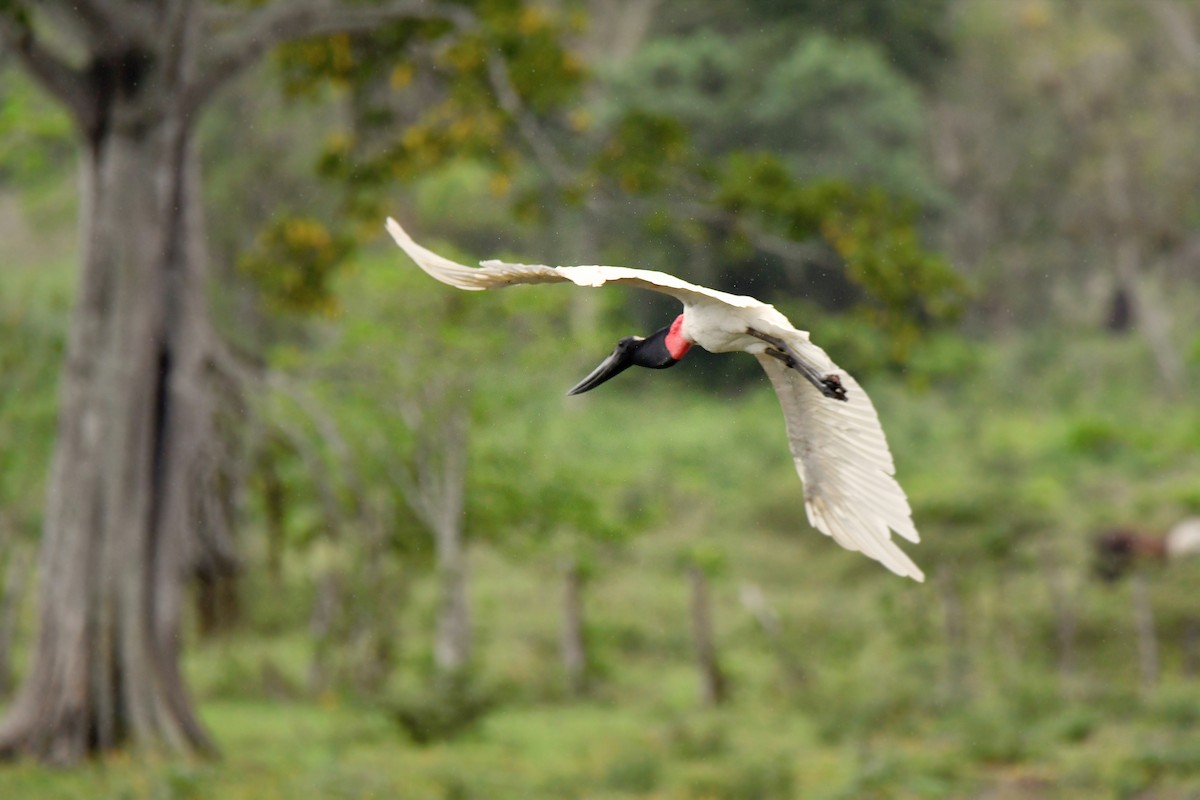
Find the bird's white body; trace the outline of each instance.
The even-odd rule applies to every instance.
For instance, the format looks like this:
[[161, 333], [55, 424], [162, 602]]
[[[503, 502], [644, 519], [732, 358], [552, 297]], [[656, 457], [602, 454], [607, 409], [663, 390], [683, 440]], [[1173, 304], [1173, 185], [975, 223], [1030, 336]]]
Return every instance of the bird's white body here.
[[[425, 271], [438, 280], [461, 289], [481, 290], [528, 283], [569, 282], [589, 288], [614, 282], [671, 295], [684, 305], [681, 336], [711, 352], [749, 352], [758, 358], [776, 390], [784, 414], [790, 450], [805, 490], [805, 506], [810, 523], [848, 549], [860, 551], [897, 574], [922, 581], [923, 573], [890, 537], [892, 531], [914, 543], [919, 541], [905, 494], [893, 477], [894, 464], [874, 408], [863, 389], [775, 307], [752, 298], [699, 286], [662, 272], [600, 265], [563, 267], [485, 261], [476, 269], [451, 261], [415, 243], [395, 220], [389, 218], [386, 226], [398, 245]], [[832, 377], [844, 390], [844, 399], [832, 399], [813, 386], [813, 375]], [[783, 352], [795, 359], [789, 366], [781, 362]]]
[[684, 303], [685, 310], [682, 333], [689, 339], [710, 352], [721, 353], [738, 351], [759, 354], [769, 349], [767, 343], [746, 333], [747, 329], [752, 328], [777, 337], [791, 332], [805, 334], [792, 328], [785, 317], [771, 305], [756, 302], [754, 306], [734, 306], [702, 301], [690, 304]]

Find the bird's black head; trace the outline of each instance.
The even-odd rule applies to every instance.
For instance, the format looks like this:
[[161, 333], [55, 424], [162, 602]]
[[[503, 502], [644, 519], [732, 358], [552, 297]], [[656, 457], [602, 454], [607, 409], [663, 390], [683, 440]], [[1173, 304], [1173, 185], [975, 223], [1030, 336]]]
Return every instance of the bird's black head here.
[[[594, 370], [566, 394], [575, 395], [591, 390], [632, 366], [660, 369], [668, 368], [679, 362], [668, 346], [668, 337], [678, 334], [678, 323], [663, 328], [646, 338], [633, 336], [624, 337], [617, 344], [613, 352]], [[678, 355], [683, 354], [676, 348]]]

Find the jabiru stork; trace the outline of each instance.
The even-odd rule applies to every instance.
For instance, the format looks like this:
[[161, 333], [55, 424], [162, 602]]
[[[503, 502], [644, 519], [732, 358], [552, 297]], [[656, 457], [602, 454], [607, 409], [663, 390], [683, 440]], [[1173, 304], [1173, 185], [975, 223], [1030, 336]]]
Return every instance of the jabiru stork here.
[[684, 311], [669, 324], [647, 337], [623, 337], [600, 365], [568, 392], [568, 396], [588, 392], [633, 365], [663, 370], [679, 362], [694, 344], [714, 353], [745, 351], [757, 357], [776, 390], [784, 415], [791, 454], [804, 487], [806, 513], [811, 524], [845, 548], [865, 554], [899, 575], [923, 582], [923, 573], [891, 537], [892, 530], [912, 543], [920, 541], [906, 496], [895, 479], [893, 459], [874, 407], [860, 385], [774, 307], [753, 298], [695, 285], [663, 272], [611, 266], [552, 266], [483, 261], [478, 269], [457, 263], [418, 245], [394, 219], [388, 217], [387, 230], [402, 249], [430, 276], [456, 288], [474, 291], [524, 284], [567, 282], [583, 287], [598, 287], [612, 282], [667, 294], [682, 303]]

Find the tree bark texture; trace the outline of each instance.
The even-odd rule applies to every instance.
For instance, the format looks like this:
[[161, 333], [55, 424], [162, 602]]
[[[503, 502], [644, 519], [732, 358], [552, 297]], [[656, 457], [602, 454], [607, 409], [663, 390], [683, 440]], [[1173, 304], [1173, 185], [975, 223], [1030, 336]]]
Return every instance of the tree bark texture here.
[[49, 478], [40, 562], [39, 627], [27, 679], [0, 725], [0, 754], [25, 753], [49, 762], [66, 763], [130, 742], [182, 751], [212, 751], [211, 743], [195, 715], [179, 669], [181, 607], [186, 579], [197, 573], [218, 574], [233, 561], [224, 538], [228, 521], [217, 491], [219, 460], [210, 357], [214, 339], [209, 327], [199, 172], [190, 134], [194, 122], [179, 111], [180, 86], [188, 79], [186, 12], [164, 21], [162, 50], [150, 49], [107, 28], [114, 38], [98, 36], [87, 70], [73, 71], [57, 62], [65, 90], [58, 95], [75, 114], [82, 140], [79, 284], [60, 384], [58, 434]]
[[23, 751], [50, 761], [68, 763], [127, 741], [164, 742], [175, 750], [212, 749], [193, 711], [178, 668], [182, 587], [190, 570], [220, 567], [202, 543], [214, 509], [207, 505], [209, 444], [215, 439], [212, 395], [206, 390], [207, 324], [197, 176], [185, 125], [165, 109], [147, 109], [135, 86], [131, 97], [117, 91], [89, 140], [82, 167], [82, 262], [65, 366], [61, 378], [58, 436], [49, 483], [41, 560], [40, 629], [28, 678], [0, 729], [0, 751]]
[[48, 486], [39, 572], [39, 627], [27, 679], [0, 725], [0, 754], [22, 753], [64, 764], [130, 742], [182, 751], [211, 751], [179, 672], [180, 626], [185, 580], [194, 575], [218, 576], [232, 564], [214, 376], [218, 343], [210, 328], [199, 170], [191, 136], [207, 101], [223, 86], [281, 42], [343, 31], [369, 32], [395, 19], [444, 19], [463, 29], [474, 23], [467, 9], [410, 0], [393, 0], [372, 5], [315, 0], [286, 0], [240, 6], [191, 0], [83, 0], [71, 3], [0, 1], [0, 46], [74, 118], [82, 146], [79, 286], [60, 386], [58, 435]]

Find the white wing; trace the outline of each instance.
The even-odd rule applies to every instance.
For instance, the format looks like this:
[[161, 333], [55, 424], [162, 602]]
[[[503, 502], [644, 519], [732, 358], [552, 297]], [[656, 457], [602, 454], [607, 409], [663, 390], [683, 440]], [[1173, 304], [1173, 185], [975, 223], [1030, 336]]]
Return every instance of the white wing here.
[[386, 224], [389, 232], [398, 245], [426, 272], [439, 281], [464, 290], [486, 290], [518, 284], [569, 282], [585, 287], [598, 287], [610, 282], [630, 285], [669, 295], [688, 305], [713, 300], [739, 308], [751, 308], [763, 305], [754, 298], [726, 293], [693, 284], [663, 272], [612, 266], [579, 266], [557, 267], [508, 263], [495, 260], [483, 261], [480, 268], [474, 268], [449, 260], [417, 244], [395, 220], [389, 217]]
[[804, 487], [806, 511], [811, 524], [847, 549], [860, 551], [897, 574], [924, 581], [922, 570], [892, 540], [890, 530], [914, 543], [919, 541], [905, 494], [895, 479], [892, 457], [872, 403], [857, 382], [829, 359], [825, 352], [802, 336], [789, 336], [786, 343], [818, 367], [822, 373], [838, 373], [847, 394], [846, 402], [827, 399], [796, 371], [767, 355], [757, 356], [775, 387], [784, 414], [791, 452]]
[[485, 290], [519, 284], [566, 282], [593, 288], [612, 282], [631, 285], [670, 295], [698, 312], [721, 305], [745, 310], [746, 321], [784, 338], [794, 352], [821, 374], [839, 373], [849, 400], [843, 402], [826, 398], [796, 371], [788, 368], [769, 356], [758, 355], [776, 390], [784, 412], [791, 450], [805, 489], [806, 509], [811, 523], [846, 548], [863, 552], [896, 573], [923, 582], [923, 573], [891, 539], [889, 528], [913, 542], [919, 541], [905, 495], [892, 476], [895, 471], [888, 447], [871, 401], [851, 376], [840, 370], [820, 348], [810, 343], [805, 332], [795, 330], [777, 311], [755, 299], [698, 286], [662, 272], [609, 266], [554, 267], [486, 261], [477, 269], [451, 261], [417, 244], [394, 219], [388, 218], [386, 227], [399, 246], [427, 273], [443, 283], [465, 290]]

